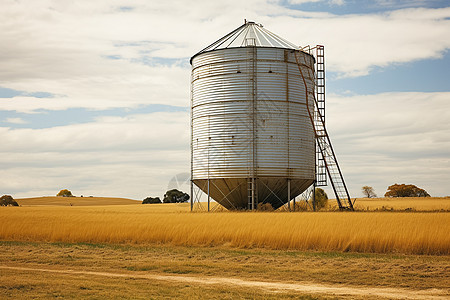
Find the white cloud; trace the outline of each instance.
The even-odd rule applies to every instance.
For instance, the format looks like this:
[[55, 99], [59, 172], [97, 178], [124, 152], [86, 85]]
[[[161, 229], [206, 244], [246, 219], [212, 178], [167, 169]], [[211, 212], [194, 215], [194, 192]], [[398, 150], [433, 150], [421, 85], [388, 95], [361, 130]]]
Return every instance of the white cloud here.
[[108, 151], [109, 149], [122, 150], [138, 149], [142, 150], [175, 149], [186, 149], [189, 144], [188, 138], [189, 132], [189, 114], [182, 112], [167, 113], [161, 112], [142, 115], [133, 115], [125, 117], [103, 117], [92, 123], [77, 124], [40, 129], [13, 129], [0, 127], [0, 133], [4, 144], [3, 151], [16, 152], [20, 151], [33, 152], [50, 152], [56, 149], [60, 151]]
[[[189, 172], [189, 113], [178, 112], [174, 113], [158, 113], [120, 117], [102, 117], [91, 123], [70, 125], [44, 129], [16, 129], [0, 128], [3, 145], [0, 156], [3, 174], [7, 174], [0, 183], [0, 190], [15, 196], [53, 195], [62, 188], [68, 188], [78, 195], [118, 196], [142, 199], [147, 196], [162, 196], [171, 178], [176, 174]], [[360, 188], [364, 185], [374, 186], [379, 195], [383, 195], [388, 185], [395, 183], [411, 183], [425, 189], [433, 196], [448, 196], [448, 179], [450, 175], [450, 127], [448, 121], [450, 117], [450, 93], [384, 93], [379, 95], [329, 96], [327, 108], [327, 126], [344, 175], [353, 197], [361, 197]]]
[[369, 185], [375, 187], [379, 195], [383, 195], [389, 185], [396, 183], [411, 183], [426, 189], [431, 195], [440, 196], [448, 196], [448, 179], [450, 175], [450, 105], [449, 101], [450, 93], [384, 93], [366, 96], [360, 95], [348, 97], [329, 96], [327, 110], [327, 126], [345, 177], [355, 197], [361, 196], [360, 188], [364, 185]]
[[[375, 67], [384, 67], [394, 64], [405, 63], [422, 59], [441, 58], [446, 50], [450, 48], [450, 40], [446, 37], [450, 36], [450, 8], [428, 9], [420, 8], [399, 10], [382, 14], [354, 15], [332, 16], [328, 15], [318, 16], [314, 18], [294, 19], [290, 18], [276, 17], [270, 22], [273, 32], [285, 32], [284, 37], [291, 41], [301, 41], [302, 45], [325, 44], [327, 70], [337, 72], [346, 77], [365, 76]], [[296, 28], [296, 30], [286, 30], [286, 28]]]
[[341, 6], [345, 4], [345, 1], [343, 0], [330, 0], [330, 4], [335, 5]]
[[149, 195], [162, 196], [170, 179], [178, 173], [189, 172], [189, 113], [154, 113], [143, 115], [134, 115], [126, 117], [103, 117], [92, 123], [78, 124], [42, 129], [18, 129], [0, 128], [0, 135], [3, 139], [0, 160], [3, 174], [7, 174], [0, 183], [0, 189], [17, 197], [37, 195], [52, 195], [63, 188], [68, 188], [79, 195], [93, 194], [99, 196], [120, 196], [141, 199]]
[[[450, 8], [434, 9], [405, 9], [383, 14], [351, 15], [339, 16], [321, 12], [304, 12], [283, 7], [280, 1], [265, 1], [261, 0], [221, 2], [211, 1], [142, 1], [95, 1], [91, 3], [62, 1], [11, 1], [2, 3], [0, 30], [0, 59], [2, 63], [0, 78], [3, 87], [30, 92], [47, 92], [57, 95], [56, 99], [46, 100], [30, 97], [18, 97], [2, 103], [1, 109], [24, 111], [40, 109], [63, 109], [71, 107], [103, 108], [118, 107], [135, 107], [141, 104], [159, 103], [187, 106], [189, 102], [189, 73], [188, 58], [207, 45], [235, 28], [246, 18], [262, 23], [270, 30], [295, 43], [306, 44], [326, 44], [327, 70], [339, 72], [343, 76], [359, 76], [368, 74], [375, 65], [380, 67], [422, 59], [439, 58], [450, 45]], [[131, 8], [125, 11], [119, 10], [123, 5]]]
[[382, 6], [391, 8], [392, 9], [406, 8], [415, 7], [419, 7], [423, 6], [427, 4], [427, 2], [432, 2], [428, 0], [410, 0], [406, 1], [402, 0], [375, 0], [374, 6], [375, 5]]
[[344, 5], [345, 3], [345, 1], [343, 0], [288, 0], [289, 4], [298, 4], [311, 3], [322, 2], [326, 2], [332, 5]]
[[298, 4], [309, 3], [320, 2], [324, 0], [289, 0], [287, 1], [291, 4]]
[[7, 123], [16, 124], [25, 124], [28, 123], [24, 120], [20, 118], [8, 118], [4, 121]]

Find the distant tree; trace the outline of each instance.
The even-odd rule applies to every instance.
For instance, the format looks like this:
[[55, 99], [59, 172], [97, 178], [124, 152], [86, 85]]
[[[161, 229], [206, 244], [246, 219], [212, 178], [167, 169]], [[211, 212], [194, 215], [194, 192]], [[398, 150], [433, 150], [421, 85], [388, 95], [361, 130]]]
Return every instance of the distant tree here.
[[316, 188], [315, 191], [315, 205], [317, 210], [319, 210], [327, 206], [328, 201], [328, 197], [326, 193], [323, 189], [319, 188]]
[[187, 202], [190, 198], [190, 197], [187, 193], [183, 193], [183, 192], [176, 189], [174, 189], [167, 191], [164, 195], [163, 202], [166, 203], [180, 203]]
[[56, 196], [67, 197], [73, 197], [72, 193], [70, 193], [72, 192], [66, 189], [64, 189], [60, 191]]
[[153, 197], [149, 197], [145, 198], [142, 202], [142, 204], [153, 204], [162, 203], [162, 202], [159, 197], [151, 198]]
[[363, 186], [362, 189], [363, 194], [368, 198], [373, 198], [377, 197], [376, 193], [374, 191], [373, 187], [369, 186]]
[[0, 197], [0, 206], [19, 206], [17, 202], [14, 200], [12, 196], [8, 195], [4, 195]]
[[384, 196], [387, 197], [430, 197], [430, 195], [423, 189], [417, 187], [417, 186], [410, 184], [409, 185], [403, 184], [395, 184], [388, 187], [388, 191], [386, 192]]

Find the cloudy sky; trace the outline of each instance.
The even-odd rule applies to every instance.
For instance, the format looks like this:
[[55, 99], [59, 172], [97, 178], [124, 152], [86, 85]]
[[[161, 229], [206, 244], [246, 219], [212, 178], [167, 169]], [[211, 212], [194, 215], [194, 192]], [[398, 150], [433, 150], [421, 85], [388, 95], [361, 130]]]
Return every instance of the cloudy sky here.
[[450, 6], [447, 0], [248, 0], [244, 1], [118, 0], [75, 1], [63, 0], [0, 0], [0, 168], [1, 172], [0, 193], [20, 197], [54, 195], [61, 189], [68, 188], [76, 195], [113, 196], [142, 199], [148, 196], [162, 196], [175, 175], [189, 172], [189, 138], [190, 56], [242, 24], [245, 18], [263, 24], [265, 28], [300, 46], [325, 44], [327, 73], [327, 120], [328, 128], [352, 197], [361, 197], [361, 186], [372, 185], [378, 194], [383, 196], [388, 185], [395, 183], [412, 183], [427, 190], [433, 196], [450, 196]]

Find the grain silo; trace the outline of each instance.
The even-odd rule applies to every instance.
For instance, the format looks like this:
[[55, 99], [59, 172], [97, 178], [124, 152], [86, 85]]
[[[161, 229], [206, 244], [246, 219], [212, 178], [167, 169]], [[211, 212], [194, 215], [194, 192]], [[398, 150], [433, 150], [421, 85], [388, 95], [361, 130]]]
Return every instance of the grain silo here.
[[192, 70], [191, 79], [191, 179], [194, 184], [213, 199], [228, 209], [255, 209], [258, 204], [269, 203], [276, 209], [303, 192], [314, 183], [316, 176], [316, 138], [311, 114], [315, 109], [313, 100], [315, 88], [314, 68], [315, 58], [310, 54], [253, 22], [246, 23], [196, 54], [191, 59]]

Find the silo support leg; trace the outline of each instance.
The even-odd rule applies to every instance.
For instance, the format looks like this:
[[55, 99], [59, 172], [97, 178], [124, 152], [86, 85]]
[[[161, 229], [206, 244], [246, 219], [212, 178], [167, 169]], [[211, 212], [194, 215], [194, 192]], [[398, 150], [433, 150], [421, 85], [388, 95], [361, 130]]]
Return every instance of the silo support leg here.
[[313, 211], [316, 211], [316, 201], [315, 194], [316, 186], [316, 182], [314, 182], [313, 187], [312, 195], [313, 203]]
[[255, 201], [256, 195], [256, 182], [255, 178], [252, 178], [252, 210], [256, 210], [255, 202], [257, 201]]
[[[291, 180], [289, 179], [287, 179], [287, 196], [288, 206], [288, 210], [291, 211], [290, 203], [291, 199], [291, 192], [290, 194], [291, 188]], [[295, 206], [294, 209], [295, 211]]]
[[192, 213], [193, 210], [194, 198], [193, 187], [193, 183], [192, 179], [190, 183], [192, 185], [190, 186], [191, 192], [190, 207]]
[[208, 196], [208, 200], [207, 207], [208, 213], [210, 210], [210, 179], [208, 179], [207, 183], [208, 183], [207, 188]]

